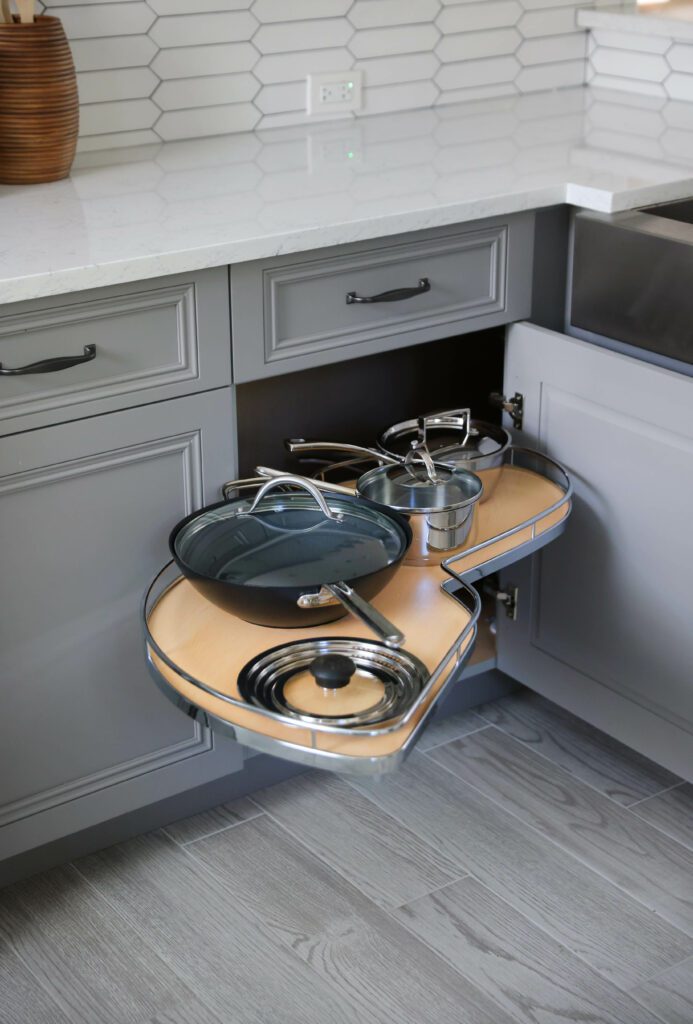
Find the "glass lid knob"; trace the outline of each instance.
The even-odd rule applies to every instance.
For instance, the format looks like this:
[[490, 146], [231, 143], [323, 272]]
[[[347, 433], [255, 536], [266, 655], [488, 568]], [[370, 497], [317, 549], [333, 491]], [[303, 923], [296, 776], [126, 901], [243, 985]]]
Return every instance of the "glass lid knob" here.
[[356, 665], [348, 656], [337, 654], [329, 654], [316, 657], [310, 664], [309, 669], [315, 680], [317, 685], [325, 689], [338, 689], [347, 685], [356, 671]]

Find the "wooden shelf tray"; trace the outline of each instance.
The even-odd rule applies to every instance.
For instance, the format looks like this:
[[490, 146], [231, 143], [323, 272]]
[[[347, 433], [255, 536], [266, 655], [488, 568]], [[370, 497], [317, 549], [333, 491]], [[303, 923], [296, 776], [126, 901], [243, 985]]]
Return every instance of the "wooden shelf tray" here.
[[279, 644], [323, 636], [373, 638], [350, 616], [330, 624], [306, 629], [279, 629], [250, 624], [208, 602], [169, 563], [151, 586], [144, 608], [147, 659], [161, 689], [190, 715], [256, 749], [310, 765], [352, 772], [377, 773], [394, 769], [408, 753], [432, 709], [456, 671], [466, 662], [473, 649], [480, 604], [476, 591], [447, 577], [440, 566], [418, 567], [403, 566], [373, 603], [406, 634], [405, 648], [423, 661], [431, 674], [421, 699], [401, 721], [356, 729], [297, 725], [295, 721], [247, 704], [238, 694], [237, 677], [244, 664], [259, 652]]
[[355, 730], [321, 725], [309, 727], [275, 713], [248, 705], [239, 695], [236, 681], [243, 666], [260, 652], [280, 644], [310, 638], [334, 636], [373, 638], [351, 616], [311, 629], [277, 629], [250, 624], [206, 601], [170, 562], [155, 579], [146, 595], [143, 612], [147, 657], [153, 676], [163, 692], [190, 716], [250, 747], [305, 764], [348, 772], [373, 774], [395, 770], [410, 751], [440, 698], [473, 652], [481, 599], [468, 583], [539, 548], [563, 531], [570, 510], [571, 484], [564, 470], [550, 459], [529, 450], [511, 449], [493, 496], [479, 507], [472, 547], [436, 566], [403, 566], [373, 603], [406, 634], [405, 648], [424, 662], [431, 675], [415, 706], [402, 718]]
[[491, 498], [480, 505], [470, 545], [463, 551], [444, 560], [441, 565], [454, 577], [469, 583], [481, 578], [531, 554], [554, 539], [564, 531], [571, 509], [572, 483], [562, 466], [537, 451], [515, 447], [508, 450], [499, 480]]

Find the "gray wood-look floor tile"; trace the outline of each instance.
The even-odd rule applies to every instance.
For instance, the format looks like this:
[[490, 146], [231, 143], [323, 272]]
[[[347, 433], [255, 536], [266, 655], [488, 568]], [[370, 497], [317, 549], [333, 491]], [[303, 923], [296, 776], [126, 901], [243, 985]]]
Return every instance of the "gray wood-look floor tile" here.
[[567, 773], [550, 764], [504, 733], [492, 727], [429, 752], [427, 756], [488, 797], [507, 811], [538, 830], [596, 871], [675, 925], [693, 936], [693, 852]]
[[633, 995], [668, 1024], [690, 1024], [693, 1020], [693, 959], [684, 962], [662, 973], [656, 977], [636, 987], [633, 991]]
[[414, 753], [400, 772], [374, 780], [353, 780], [349, 782], [388, 812], [462, 864], [485, 885], [607, 977], [621, 986], [631, 986], [693, 953], [693, 940], [634, 900], [560, 848], [513, 817], [432, 761], [428, 755]]
[[647, 799], [630, 808], [630, 811], [693, 850], [693, 785], [684, 783], [659, 795]]
[[257, 816], [261, 811], [249, 798], [241, 798], [230, 802], [173, 823], [167, 826], [164, 831], [177, 842], [183, 844], [195, 841], [217, 831]]
[[482, 993], [386, 913], [376, 907], [342, 877], [314, 857], [274, 821], [264, 816], [190, 846], [190, 856], [203, 859], [237, 902], [273, 932], [275, 938], [309, 963], [352, 1009], [352, 1022], [376, 1021], [391, 1024], [509, 1024], [510, 1018]]
[[228, 1024], [228, 1015], [221, 1016], [199, 1002], [193, 1007], [178, 1007], [164, 1011], [149, 1019], [145, 1024]]
[[661, 791], [680, 781], [675, 775], [537, 694], [525, 690], [476, 709], [487, 720], [548, 759], [624, 806]]
[[378, 808], [344, 781], [325, 772], [298, 777], [258, 793], [255, 798], [261, 806], [313, 852], [354, 884], [379, 905], [395, 906], [440, 887], [465, 874], [463, 866], [458, 867], [432, 846]]
[[[234, 1024], [264, 1024], [275, 1019], [298, 1024], [322, 1024], [326, 1020], [340, 1024], [353, 1024], [354, 1017], [347, 998], [335, 996], [328, 983], [297, 954], [279, 941], [257, 919], [246, 912], [245, 906], [200, 863], [187, 852], [212, 841], [216, 836], [182, 849], [162, 833], [150, 833], [75, 862], [78, 869], [123, 917], [127, 919], [171, 967], [225, 1021], [232, 1019]], [[257, 875], [259, 885], [264, 883], [266, 865], [257, 861], [246, 867]], [[217, 834], [221, 838], [253, 826], [252, 820]]]
[[59, 1005], [68, 1019], [81, 1024], [138, 1024], [162, 1011], [182, 1007], [193, 1014], [198, 998], [155, 954], [132, 928], [114, 913], [109, 905], [69, 865], [0, 891], [0, 931], [41, 985]]
[[436, 719], [426, 730], [417, 745], [417, 749], [425, 751], [488, 726], [487, 721], [470, 709], [441, 719]]
[[0, 941], [0, 1024], [69, 1024], [69, 1019], [37, 982], [35, 977], [3, 940]]
[[393, 912], [407, 927], [499, 1003], [514, 1019], [524, 1024], [563, 1024], [568, 1021], [608, 1024], [653, 1024], [652, 1014], [574, 956], [473, 878], [467, 878]]

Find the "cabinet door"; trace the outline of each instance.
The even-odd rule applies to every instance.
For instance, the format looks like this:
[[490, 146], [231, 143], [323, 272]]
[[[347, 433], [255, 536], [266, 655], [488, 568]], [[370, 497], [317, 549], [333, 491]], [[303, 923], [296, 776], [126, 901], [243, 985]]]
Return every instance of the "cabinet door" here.
[[241, 748], [219, 740], [175, 709], [157, 690], [146, 669], [139, 611], [145, 585], [168, 558], [168, 530], [187, 512], [218, 497], [220, 483], [233, 475], [235, 454], [232, 439], [232, 392], [229, 388], [18, 435], [0, 441], [0, 693], [0, 859], [219, 777], [242, 766]]
[[565, 464], [575, 483], [574, 512], [564, 535], [534, 558], [506, 570], [505, 582], [520, 586], [517, 621], [499, 616], [499, 666], [510, 675], [671, 769], [690, 778], [693, 768], [693, 593], [690, 582], [693, 563], [693, 379], [525, 323], [508, 330], [505, 388], [526, 396], [522, 443], [533, 444]]

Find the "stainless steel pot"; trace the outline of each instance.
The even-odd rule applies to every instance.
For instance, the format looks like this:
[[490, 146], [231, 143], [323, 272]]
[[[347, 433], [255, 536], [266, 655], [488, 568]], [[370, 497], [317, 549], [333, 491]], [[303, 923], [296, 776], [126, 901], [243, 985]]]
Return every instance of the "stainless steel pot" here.
[[413, 446], [426, 448], [437, 462], [471, 471], [479, 476], [484, 486], [481, 502], [487, 501], [494, 491], [500, 477], [505, 453], [512, 443], [511, 435], [504, 427], [471, 418], [470, 409], [457, 409], [444, 411], [406, 420], [388, 427], [378, 438], [378, 447], [385, 455], [402, 460]]
[[[425, 565], [440, 561], [442, 555], [459, 551], [473, 542], [477, 507], [483, 492], [483, 485], [479, 477], [465, 469], [433, 462], [425, 448], [411, 448], [402, 461], [381, 452], [353, 445], [292, 439], [285, 443], [289, 451], [295, 454], [319, 451], [335, 451], [369, 458], [384, 463], [360, 475], [356, 482], [356, 493], [363, 498], [408, 517], [413, 536], [412, 542], [404, 560], [406, 564]], [[354, 493], [347, 488], [321, 481], [320, 486], [335, 493]], [[268, 471], [258, 467], [258, 474], [263, 475]]]

